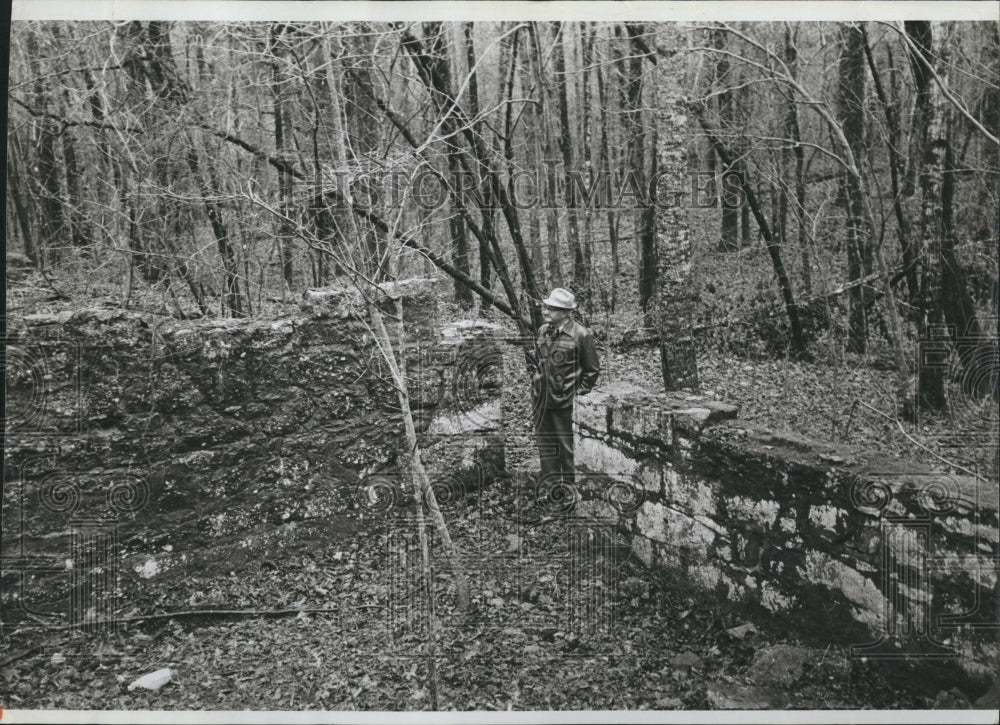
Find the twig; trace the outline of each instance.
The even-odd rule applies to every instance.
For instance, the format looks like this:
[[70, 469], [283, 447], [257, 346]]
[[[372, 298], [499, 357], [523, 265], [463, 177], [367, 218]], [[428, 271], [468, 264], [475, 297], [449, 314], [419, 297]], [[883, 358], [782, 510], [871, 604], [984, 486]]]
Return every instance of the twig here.
[[810, 668], [805, 674], [809, 674], [817, 670], [823, 663], [828, 652], [830, 648], [831, 644], [828, 644], [825, 649], [819, 661]]
[[44, 279], [49, 288], [56, 294], [58, 299], [70, 301], [70, 297], [57, 289], [45, 271], [43, 267], [39, 266], [37, 268]]
[[846, 441], [848, 438], [855, 411], [859, 402], [856, 398], [851, 407], [848, 420], [844, 430], [841, 436], [841, 440]]
[[979, 474], [967, 468], [940, 455], [915, 439], [910, 434], [906, 432], [899, 420], [859, 400], [854, 401], [886, 419], [895, 422], [900, 432], [915, 445], [922, 449], [947, 465], [967, 473], [978, 479], [981, 478]]
[[2, 660], [0, 660], [0, 668], [5, 667], [18, 660], [34, 654], [42, 649], [41, 645], [36, 645], [7, 656]]
[[[254, 609], [244, 610], [209, 609], [176, 611], [120, 618], [112, 621], [116, 624], [175, 618], [203, 616], [233, 617], [244, 616], [251, 617], [255, 616], [272, 617], [295, 615], [302, 613], [340, 613], [350, 608], [377, 608], [384, 605], [374, 605], [353, 604], [348, 607], [326, 608], [296, 608], [273, 610], [258, 610]], [[52, 631], [59, 631], [79, 628], [81, 624], [72, 624], [52, 626], [42, 624], [44, 629]]]

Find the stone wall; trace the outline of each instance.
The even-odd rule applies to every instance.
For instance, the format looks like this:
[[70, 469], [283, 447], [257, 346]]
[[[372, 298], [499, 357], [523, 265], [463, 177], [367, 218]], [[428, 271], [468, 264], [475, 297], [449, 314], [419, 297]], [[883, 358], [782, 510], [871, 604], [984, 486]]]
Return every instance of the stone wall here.
[[[264, 533], [298, 526], [301, 541], [321, 541], [323, 528], [396, 502], [405, 506], [412, 490], [400, 465], [405, 439], [396, 392], [364, 319], [364, 301], [349, 287], [308, 291], [287, 317], [269, 321], [237, 320], [179, 321], [107, 308], [12, 318], [7, 341], [7, 415], [5, 436], [3, 516], [4, 596], [43, 597], [26, 610], [64, 612], [67, 593], [38, 583], [67, 562], [81, 529], [115, 530], [125, 570], [148, 565], [150, 552], [170, 550], [172, 559], [202, 557], [205, 566], [228, 565], [239, 571], [241, 561], [270, 556]], [[483, 482], [489, 466], [502, 465], [502, 454], [489, 443], [488, 424], [471, 425], [476, 410], [488, 411], [496, 390], [463, 390], [460, 372], [492, 358], [481, 324], [444, 325], [439, 318], [433, 281], [400, 282], [386, 291], [405, 302], [407, 365], [416, 420], [439, 496], [455, 495], [457, 483]], [[390, 326], [399, 300], [382, 303]], [[443, 436], [450, 425], [457, 435]]]
[[616, 506], [633, 553], [649, 566], [679, 572], [757, 619], [820, 644], [852, 645], [855, 656], [931, 663], [960, 666], [964, 674], [978, 679], [994, 676], [998, 663], [997, 531], [997, 483], [968, 476], [941, 475], [913, 462], [898, 460], [878, 452], [849, 449], [773, 432], [737, 421], [735, 407], [698, 396], [653, 395], [621, 388], [614, 393], [596, 392], [579, 401], [577, 460], [582, 469], [603, 474], [587, 481], [619, 480], [632, 487], [627, 507]]

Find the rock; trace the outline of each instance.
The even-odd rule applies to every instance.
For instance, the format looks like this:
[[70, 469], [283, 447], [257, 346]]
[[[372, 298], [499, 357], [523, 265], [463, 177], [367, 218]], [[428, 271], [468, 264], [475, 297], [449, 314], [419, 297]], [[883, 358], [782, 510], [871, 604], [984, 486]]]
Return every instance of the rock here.
[[987, 692], [975, 701], [976, 708], [985, 709], [997, 709], [1000, 705], [1000, 680], [995, 680]]
[[955, 710], [971, 709], [972, 705], [965, 694], [958, 687], [954, 687], [948, 691], [943, 690], [939, 692], [930, 708], [932, 709]]
[[709, 705], [713, 709], [734, 710], [738, 709], [744, 710], [778, 709], [784, 705], [784, 699], [782, 695], [767, 688], [751, 687], [743, 685], [718, 683], [711, 685], [707, 688], [706, 695]]
[[747, 635], [756, 633], [759, 631], [753, 623], [746, 623], [726, 630], [728, 635], [736, 639], [744, 639]]
[[817, 657], [816, 651], [810, 648], [790, 645], [777, 645], [767, 647], [757, 651], [748, 673], [755, 683], [763, 685], [778, 685], [789, 686], [799, 679], [803, 672], [806, 664]]
[[708, 400], [701, 404], [711, 411], [710, 422], [733, 419], [737, 417], [739, 412], [738, 406], [725, 402], [712, 400]]
[[172, 672], [170, 668], [162, 668], [162, 669], [146, 674], [132, 682], [127, 689], [130, 691], [140, 688], [154, 691], [158, 690], [170, 681], [172, 677]]
[[684, 705], [683, 701], [678, 698], [665, 696], [660, 696], [655, 702], [656, 710], [672, 710], [683, 709]]
[[696, 654], [691, 652], [684, 652], [675, 656], [671, 661], [671, 666], [678, 667], [699, 668], [702, 666], [703, 662], [702, 658]]

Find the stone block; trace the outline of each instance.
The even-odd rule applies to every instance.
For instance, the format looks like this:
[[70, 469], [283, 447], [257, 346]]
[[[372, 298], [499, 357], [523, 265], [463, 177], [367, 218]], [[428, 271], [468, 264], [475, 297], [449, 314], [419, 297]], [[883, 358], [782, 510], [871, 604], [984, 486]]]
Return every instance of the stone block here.
[[740, 496], [733, 496], [725, 499], [725, 507], [730, 517], [736, 520], [755, 523], [770, 527], [777, 519], [780, 509], [780, 504], [776, 501], [765, 499], [758, 500]]
[[716, 516], [717, 510], [714, 490], [708, 483], [697, 477], [689, 475], [680, 475], [676, 484], [667, 490], [667, 498], [676, 504], [678, 508], [689, 512], [694, 515]]
[[673, 546], [687, 547], [692, 555], [699, 559], [707, 559], [710, 548], [715, 543], [716, 533], [712, 529], [704, 525], [699, 521], [677, 511], [668, 510], [666, 521], [666, 538]]
[[795, 598], [787, 595], [778, 590], [775, 585], [767, 581], [762, 581], [759, 588], [761, 605], [773, 612], [787, 611], [793, 607], [795, 603]]
[[664, 542], [668, 541], [666, 524], [667, 510], [663, 505], [655, 502], [645, 501], [637, 512], [636, 521], [637, 527], [642, 536], [657, 541]]
[[813, 550], [807, 550], [804, 565], [798, 568], [799, 573], [806, 581], [826, 586], [852, 604], [852, 615], [854, 619], [866, 625], [872, 633], [880, 630], [884, 623], [885, 599], [876, 584], [855, 569], [825, 553]]
[[632, 550], [643, 563], [648, 566], [652, 565], [654, 557], [653, 545], [651, 541], [643, 536], [637, 535], [632, 538], [631, 543]]
[[649, 493], [658, 494], [662, 493], [662, 471], [658, 465], [646, 463], [641, 465], [639, 472], [633, 478], [633, 484], [638, 486]]
[[717, 567], [705, 564], [700, 564], [688, 567], [687, 574], [689, 579], [698, 585], [708, 589], [715, 589], [722, 579], [722, 575], [720, 571]]
[[576, 442], [575, 449], [575, 459], [578, 465], [583, 466], [593, 471], [609, 475], [630, 477], [638, 471], [639, 465], [637, 461], [617, 448], [597, 439], [585, 436], [581, 436]]
[[710, 410], [709, 424], [724, 420], [734, 419], [738, 417], [738, 406], [721, 401], [709, 400], [698, 404]]
[[836, 532], [838, 519], [845, 514], [842, 510], [832, 506], [820, 504], [811, 506], [809, 510], [808, 517], [809, 522], [815, 527], [824, 529], [829, 532]]
[[478, 337], [499, 338], [504, 332], [502, 325], [478, 319], [470, 320], [457, 320], [442, 325], [440, 333], [443, 342], [453, 341], [459, 342]]
[[671, 438], [672, 422], [669, 412], [665, 411], [654, 396], [645, 394], [629, 396], [620, 400], [615, 404], [612, 419], [612, 434], [627, 437], [660, 441], [665, 446], [669, 445]]
[[592, 393], [577, 399], [574, 410], [574, 421], [581, 431], [592, 435], [603, 436], [609, 433], [608, 427], [609, 411], [614, 411], [607, 405], [605, 396], [598, 398]]

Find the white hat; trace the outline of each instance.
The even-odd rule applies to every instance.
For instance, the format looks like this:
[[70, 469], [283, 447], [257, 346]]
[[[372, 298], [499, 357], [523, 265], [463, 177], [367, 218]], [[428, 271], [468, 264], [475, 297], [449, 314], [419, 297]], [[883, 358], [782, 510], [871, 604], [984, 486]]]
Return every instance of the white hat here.
[[577, 307], [574, 294], [563, 288], [554, 288], [547, 299], [543, 300], [543, 304], [550, 307], [572, 310]]

